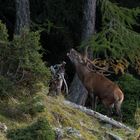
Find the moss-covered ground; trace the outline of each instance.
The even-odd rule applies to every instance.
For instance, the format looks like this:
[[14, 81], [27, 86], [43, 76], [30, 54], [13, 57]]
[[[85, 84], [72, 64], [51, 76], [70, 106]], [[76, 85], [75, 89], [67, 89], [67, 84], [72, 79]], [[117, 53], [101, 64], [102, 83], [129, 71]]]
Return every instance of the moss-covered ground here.
[[[9, 130], [18, 129], [26, 127], [30, 125], [38, 119], [36, 118], [43, 117], [47, 118], [47, 119], [49, 123], [54, 129], [57, 128], [64, 130], [69, 127], [69, 128], [73, 128], [80, 133], [80, 137], [77, 136], [73, 134], [68, 134], [68, 133], [64, 131], [63, 138], [63, 140], [101, 140], [106, 136], [106, 132], [110, 132], [119, 136], [124, 140], [135, 140], [139, 132], [137, 129], [135, 134], [132, 134], [122, 129], [118, 129], [113, 127], [111, 127], [106, 124], [101, 122], [95, 118], [87, 115], [84, 113], [78, 110], [65, 105], [64, 104], [63, 102], [64, 100], [63, 96], [55, 97], [47, 96], [44, 94], [40, 93], [35, 96], [40, 97], [41, 97], [42, 101], [41, 101], [44, 106], [44, 110], [33, 115], [29, 112], [22, 112], [23, 109], [19, 109], [24, 107], [20, 105], [21, 103], [17, 101], [9, 101], [9, 103], [5, 103], [1, 102], [0, 121], [1, 122], [6, 124]], [[0, 140], [7, 140], [6, 134], [5, 134], [1, 132], [0, 135]], [[26, 106], [25, 108], [30, 108], [30, 106]]]

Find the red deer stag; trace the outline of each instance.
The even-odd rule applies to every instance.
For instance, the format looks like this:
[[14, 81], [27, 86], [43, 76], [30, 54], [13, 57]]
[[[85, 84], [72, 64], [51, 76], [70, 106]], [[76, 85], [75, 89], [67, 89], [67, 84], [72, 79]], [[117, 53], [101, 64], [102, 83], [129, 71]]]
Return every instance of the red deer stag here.
[[[72, 48], [68, 54], [67, 52], [67, 55], [74, 65], [76, 69], [77, 75], [78, 73], [79, 78], [82, 82], [86, 89], [87, 89], [88, 93], [92, 99], [92, 108], [95, 109], [96, 109], [96, 100], [97, 98], [100, 99], [100, 100], [108, 110], [109, 115], [111, 115], [112, 111], [113, 106], [114, 107], [116, 111], [116, 114], [119, 115], [120, 121], [122, 118], [121, 109], [121, 105], [124, 99], [124, 94], [116, 84], [107, 78], [102, 74], [99, 73], [94, 70], [91, 70], [89, 67], [89, 62], [90, 64], [92, 63], [87, 57], [86, 52], [85, 55], [82, 55], [75, 50], [73, 49]], [[94, 67], [94, 64], [93, 65]]]

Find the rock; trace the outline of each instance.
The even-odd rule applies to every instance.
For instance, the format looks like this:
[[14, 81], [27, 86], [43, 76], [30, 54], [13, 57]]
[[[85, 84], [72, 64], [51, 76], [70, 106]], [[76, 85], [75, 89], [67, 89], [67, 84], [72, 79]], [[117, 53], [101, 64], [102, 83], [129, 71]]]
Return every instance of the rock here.
[[79, 131], [74, 128], [70, 127], [66, 127], [65, 130], [68, 135], [73, 135], [77, 137], [80, 137], [81, 139], [82, 136]]
[[55, 128], [56, 138], [56, 140], [61, 140], [64, 134], [64, 130], [60, 128]]
[[1, 132], [5, 132], [6, 133], [8, 128], [7, 127], [5, 124], [6, 123], [1, 123], [0, 121], [0, 130]]
[[66, 127], [62, 128], [63, 127], [59, 128], [61, 127], [57, 128], [55, 128], [56, 138], [56, 140], [62, 140], [62, 139], [64, 136], [64, 134], [71, 135], [77, 137], [81, 139], [82, 137], [82, 136], [79, 131], [74, 128], [70, 127]]

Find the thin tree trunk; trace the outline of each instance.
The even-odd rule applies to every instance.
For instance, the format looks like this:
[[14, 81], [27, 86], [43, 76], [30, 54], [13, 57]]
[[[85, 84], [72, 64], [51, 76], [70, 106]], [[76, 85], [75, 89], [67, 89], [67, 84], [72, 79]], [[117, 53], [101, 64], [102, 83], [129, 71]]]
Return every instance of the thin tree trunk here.
[[[96, 6], [96, 0], [85, 0], [84, 6], [83, 21], [83, 25], [82, 40], [85, 40], [89, 38], [94, 34], [95, 28], [95, 22]], [[86, 100], [88, 95], [87, 91], [79, 79], [76, 73], [74, 77], [74, 78], [70, 87], [69, 94], [69, 95], [68, 99], [73, 102], [80, 105], [85, 105]], [[92, 57], [92, 52], [90, 48], [88, 51], [88, 54], [91, 59]]]
[[30, 21], [30, 11], [29, 4], [29, 0], [15, 0], [16, 8], [16, 19], [15, 30], [15, 34], [20, 34], [22, 29], [22, 28], [26, 28], [29, 29]]

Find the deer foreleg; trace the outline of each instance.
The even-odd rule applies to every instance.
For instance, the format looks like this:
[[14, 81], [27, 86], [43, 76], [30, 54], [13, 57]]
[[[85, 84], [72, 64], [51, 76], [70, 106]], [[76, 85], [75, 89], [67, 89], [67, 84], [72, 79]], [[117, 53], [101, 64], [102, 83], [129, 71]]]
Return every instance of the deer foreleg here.
[[94, 97], [94, 108], [96, 112], [97, 102], [98, 98], [95, 94]]
[[96, 111], [97, 101], [97, 96], [95, 94], [91, 94], [90, 98], [91, 96], [91, 101], [92, 109]]
[[108, 112], [107, 113], [108, 116], [111, 117], [113, 113], [112, 110], [112, 106], [108, 106], [110, 107], [107, 107]]

